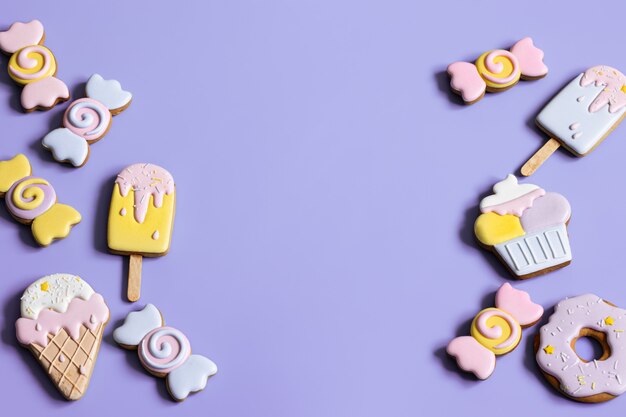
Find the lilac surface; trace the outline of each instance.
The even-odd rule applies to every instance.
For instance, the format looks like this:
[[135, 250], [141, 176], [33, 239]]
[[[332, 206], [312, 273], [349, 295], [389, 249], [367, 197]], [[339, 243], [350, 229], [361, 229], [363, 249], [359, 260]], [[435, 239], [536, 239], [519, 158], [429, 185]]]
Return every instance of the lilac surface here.
[[[493, 256], [475, 245], [472, 230], [480, 198], [488, 194], [493, 184], [518, 168], [546, 139], [533, 125], [534, 116], [556, 91], [585, 69], [602, 63], [626, 70], [626, 55], [620, 52], [626, 4], [616, 2], [600, 5], [572, 1], [566, 9], [547, 1], [502, 5], [502, 18], [492, 17], [490, 2], [346, 1], [233, 1], [160, 4], [114, 1], [104, 6], [78, 2], [24, 2], [3, 5], [1, 26], [37, 17], [45, 24], [47, 46], [58, 56], [59, 75], [80, 98], [86, 80], [93, 72], [118, 80], [135, 95], [131, 108], [115, 118], [109, 135], [93, 146], [89, 162], [79, 170], [55, 164], [39, 143], [44, 134], [59, 125], [65, 105], [48, 112], [27, 115], [17, 111], [19, 88], [0, 70], [1, 160], [23, 151], [32, 162], [35, 175], [48, 179], [56, 188], [60, 201], [78, 208], [84, 218], [67, 239], [44, 249], [36, 248], [28, 228], [18, 224], [0, 206], [0, 231], [4, 268], [0, 288], [1, 317], [2, 414], [111, 416], [115, 413], [150, 415], [285, 416], [475, 415], [486, 409], [497, 415], [617, 415], [626, 403], [624, 397], [602, 405], [582, 405], [563, 398], [545, 383], [535, 365], [530, 344], [537, 327], [526, 331], [520, 348], [498, 359], [494, 376], [480, 383], [460, 373], [442, 350], [451, 338], [469, 332], [469, 322], [482, 307], [492, 306], [495, 290], [510, 277]], [[592, 155], [579, 160], [560, 150], [532, 178], [533, 183], [566, 196], [572, 205], [571, 238], [575, 259], [570, 267], [517, 285], [548, 309], [565, 296], [593, 292], [626, 307], [622, 235], [625, 228], [622, 158], [626, 151], [626, 127], [620, 127]], [[55, 271], [79, 274], [105, 297], [113, 314], [87, 395], [75, 404], [62, 400], [29, 353], [17, 345], [14, 330], [22, 290], [35, 279]], [[114, 175], [128, 164], [146, 161], [168, 168], [177, 182], [177, 214], [170, 254], [144, 262], [142, 300], [133, 306], [124, 300], [127, 258], [107, 254], [105, 228]], [[220, 370], [203, 391], [179, 405], [170, 400], [162, 381], [145, 374], [134, 353], [116, 348], [109, 334], [124, 316], [149, 301], [159, 306], [167, 322], [186, 333], [195, 352], [215, 360]], [[524, 83], [466, 108], [449, 92], [445, 66], [458, 59], [471, 60], [490, 48], [507, 47], [528, 34], [545, 53], [550, 72], [544, 80]]]

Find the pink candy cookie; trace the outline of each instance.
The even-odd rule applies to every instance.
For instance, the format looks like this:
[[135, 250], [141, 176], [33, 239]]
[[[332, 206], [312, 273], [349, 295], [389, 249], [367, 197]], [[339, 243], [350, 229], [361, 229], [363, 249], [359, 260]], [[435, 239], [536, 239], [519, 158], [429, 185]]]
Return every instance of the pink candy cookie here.
[[543, 314], [543, 308], [539, 305], [532, 302], [528, 293], [515, 289], [510, 284], [504, 283], [496, 293], [496, 308], [487, 308], [478, 313], [471, 324], [471, 336], [462, 336], [454, 339], [447, 345], [447, 353], [456, 358], [457, 363], [462, 370], [473, 373], [477, 378], [483, 380], [489, 377], [495, 369], [495, 356], [506, 354], [516, 348], [520, 341], [522, 328], [530, 327], [538, 321]]
[[27, 23], [16, 22], [7, 30], [0, 33], [0, 50], [5, 53], [11, 55], [8, 66], [9, 75], [15, 82], [23, 86], [21, 97], [21, 105], [27, 113], [35, 110], [49, 110], [57, 104], [69, 100], [70, 94], [64, 82], [56, 78], [57, 66], [56, 59], [50, 50], [42, 45], [45, 37], [43, 25], [37, 19]]
[[447, 71], [451, 78], [450, 84], [453, 91], [461, 96], [466, 104], [471, 104], [481, 99], [484, 95], [485, 91], [496, 92], [507, 90], [516, 84], [520, 79], [533, 80], [544, 77], [547, 73], [548, 69], [543, 62], [544, 52], [540, 49], [535, 47], [531, 38], [527, 37], [517, 42], [509, 51], [499, 49], [486, 52], [479, 57], [474, 64], [466, 62], [455, 62], [449, 65]]

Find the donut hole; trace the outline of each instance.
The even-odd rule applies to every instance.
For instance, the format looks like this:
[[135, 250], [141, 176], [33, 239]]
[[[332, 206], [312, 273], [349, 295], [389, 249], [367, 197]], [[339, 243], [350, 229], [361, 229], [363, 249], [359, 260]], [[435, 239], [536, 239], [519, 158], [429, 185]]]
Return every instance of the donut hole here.
[[595, 360], [599, 361], [607, 359], [611, 355], [610, 348], [607, 342], [607, 338], [605, 333], [589, 328], [583, 328], [580, 332], [578, 337], [574, 338], [571, 345], [574, 351], [581, 361], [588, 362]]

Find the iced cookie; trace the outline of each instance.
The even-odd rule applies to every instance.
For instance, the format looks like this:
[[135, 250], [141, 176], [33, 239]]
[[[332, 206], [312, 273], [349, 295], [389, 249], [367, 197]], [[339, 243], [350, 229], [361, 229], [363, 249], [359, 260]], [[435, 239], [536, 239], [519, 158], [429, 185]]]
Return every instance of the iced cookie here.
[[566, 148], [575, 155], [581, 157], [590, 153], [621, 123], [626, 113], [626, 78], [619, 70], [606, 66], [595, 66], [580, 74], [558, 93], [543, 109], [536, 118], [536, 123], [550, 138], [543, 147], [539, 149], [521, 169], [522, 175], [527, 176], [532, 175], [547, 158], [561, 146]]
[[69, 274], [53, 274], [37, 280], [26, 289], [21, 298], [21, 316], [16, 323], [16, 333], [19, 343], [28, 348], [38, 361], [64, 397], [69, 400], [78, 400], [83, 396], [87, 389], [96, 361], [104, 329], [109, 320], [109, 310], [102, 296], [94, 291], [89, 284], [77, 276]]
[[183, 333], [174, 328], [165, 326], [161, 313], [154, 305], [148, 304], [143, 310], [129, 313], [122, 326], [114, 330], [113, 338], [119, 345], [127, 349], [136, 349], [141, 363], [148, 372], [158, 377], [165, 378], [168, 390], [173, 398], [178, 401], [184, 401], [190, 393], [194, 393], [204, 389], [208, 378], [217, 372], [217, 367], [211, 360], [199, 355], [192, 355], [189, 341]]
[[466, 104], [471, 104], [480, 100], [484, 96], [485, 91], [492, 92], [504, 91], [515, 85], [520, 79], [531, 80], [542, 78], [547, 74], [548, 69], [543, 62], [544, 52], [540, 49], [535, 47], [531, 38], [527, 37], [517, 42], [509, 51], [498, 49], [483, 53], [473, 64], [466, 62], [455, 62], [449, 65], [447, 71], [451, 79], [450, 85], [453, 91], [461, 96]]
[[516, 348], [521, 339], [522, 328], [530, 327], [538, 321], [543, 314], [543, 308], [539, 305], [532, 302], [528, 293], [515, 289], [510, 284], [504, 283], [496, 293], [495, 308], [487, 308], [477, 314], [471, 324], [470, 336], [462, 336], [454, 339], [447, 345], [447, 353], [456, 358], [457, 363], [462, 370], [473, 373], [477, 378], [483, 380], [489, 377], [495, 369], [496, 356], [505, 354]]
[[50, 50], [43, 45], [45, 35], [42, 23], [36, 19], [26, 23], [16, 22], [6, 31], [0, 33], [0, 50], [5, 53], [11, 55], [8, 65], [9, 76], [17, 83], [23, 86], [21, 97], [21, 105], [27, 113], [35, 110], [49, 110], [57, 104], [68, 100], [70, 96], [69, 90], [63, 81], [56, 78], [57, 68], [56, 59]]
[[495, 184], [493, 188], [493, 194], [484, 198], [479, 205], [481, 213], [475, 223], [474, 229], [476, 237], [482, 246], [496, 254], [516, 278], [525, 279], [566, 266], [571, 262], [572, 257], [567, 230], [567, 225], [571, 215], [571, 209], [568, 201], [562, 195], [544, 190], [533, 184], [518, 184], [516, 176], [508, 175], [506, 179]]
[[[592, 293], [566, 299], [558, 303], [548, 323], [541, 328], [535, 340], [536, 360], [542, 372], [551, 385], [571, 399], [582, 402], [603, 402], [614, 398], [626, 392], [626, 337], [623, 333], [626, 329], [626, 310], [619, 308]], [[588, 337], [597, 340], [603, 349], [600, 358], [589, 361], [580, 358], [576, 352], [576, 341], [582, 337]]]
[[170, 246], [175, 210], [175, 188], [174, 179], [168, 171], [156, 165], [145, 163], [130, 165], [118, 174], [113, 190], [109, 214], [108, 229], [108, 247], [112, 253], [130, 256], [130, 261], [128, 281], [128, 300], [137, 301], [140, 296], [142, 257], [156, 257], [165, 255], [168, 251]]
[[122, 89], [120, 83], [115, 80], [105, 80], [98, 74], [93, 74], [86, 84], [86, 93], [87, 97], [73, 101], [66, 110], [63, 119], [63, 126], [48, 133], [42, 140], [42, 146], [52, 152], [55, 161], [68, 163], [76, 167], [81, 167], [87, 162], [90, 152], [90, 145], [104, 137], [110, 128], [112, 116], [120, 113], [128, 107], [132, 99], [131, 93]]
[[42, 246], [48, 246], [54, 239], [62, 239], [68, 236], [72, 227], [80, 222], [81, 218], [80, 213], [70, 206], [57, 203], [57, 197], [54, 189], [48, 181], [31, 175], [31, 167], [27, 158], [23, 154], [19, 154], [9, 161], [0, 161], [0, 196], [4, 196], [7, 209], [12, 216], [19, 222], [30, 226], [35, 240]]

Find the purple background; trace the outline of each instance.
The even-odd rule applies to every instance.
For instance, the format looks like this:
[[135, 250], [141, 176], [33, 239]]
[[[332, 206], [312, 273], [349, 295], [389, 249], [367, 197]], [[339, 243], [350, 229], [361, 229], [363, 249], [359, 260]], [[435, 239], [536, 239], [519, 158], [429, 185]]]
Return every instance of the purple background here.
[[[0, 282], [1, 413], [108, 416], [120, 412], [148, 415], [293, 416], [467, 415], [487, 411], [498, 416], [616, 414], [626, 406], [623, 398], [599, 405], [583, 405], [564, 399], [545, 383], [535, 366], [530, 343], [537, 327], [526, 331], [519, 349], [498, 360], [495, 375], [480, 383], [460, 373], [442, 349], [452, 337], [469, 332], [469, 320], [483, 307], [492, 306], [494, 291], [510, 278], [493, 256], [475, 245], [472, 229], [478, 203], [495, 181], [516, 170], [546, 139], [534, 126], [534, 115], [555, 92], [586, 68], [602, 63], [626, 70], [623, 42], [624, 2], [572, 2], [564, 8], [545, 1], [501, 6], [496, 18], [490, 2], [350, 1], [231, 1], [150, 3], [24, 2], [2, 6], [2, 28], [17, 20], [41, 19], [48, 35], [45, 44], [58, 56], [59, 74], [77, 97], [82, 96], [85, 80], [94, 72], [117, 79], [135, 95], [130, 109], [115, 118], [108, 137], [93, 146], [89, 163], [79, 170], [56, 164], [39, 143], [43, 135], [59, 125], [64, 104], [51, 111], [25, 115], [17, 110], [19, 88], [0, 70], [1, 160], [23, 151], [30, 158], [35, 174], [53, 182], [61, 202], [75, 206], [84, 217], [68, 238], [44, 249], [36, 247], [27, 227], [18, 225], [0, 206], [0, 238], [4, 268]], [[623, 267], [626, 193], [622, 189], [626, 128], [621, 126], [589, 157], [579, 160], [560, 150], [532, 178], [532, 182], [568, 197], [574, 210], [570, 228], [575, 259], [569, 268], [517, 284], [548, 309], [565, 296], [592, 292], [626, 307], [626, 279]], [[89, 390], [83, 399], [73, 404], [62, 400], [28, 351], [16, 345], [14, 327], [22, 291], [35, 279], [54, 272], [78, 273], [107, 298], [112, 317]], [[141, 302], [132, 305], [124, 300], [127, 258], [107, 254], [105, 229], [114, 176], [127, 164], [150, 161], [170, 169], [177, 183], [177, 213], [171, 250], [166, 257], [145, 261]], [[214, 359], [220, 370], [201, 393], [178, 405], [170, 400], [163, 381], [145, 374], [135, 354], [116, 347], [109, 334], [126, 314], [147, 302], [158, 305], [168, 323], [186, 332], [194, 351]], [[488, 49], [507, 47], [528, 34], [545, 52], [550, 74], [465, 108], [449, 91], [445, 67], [454, 60], [472, 60]]]

